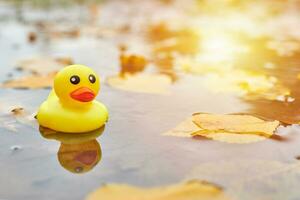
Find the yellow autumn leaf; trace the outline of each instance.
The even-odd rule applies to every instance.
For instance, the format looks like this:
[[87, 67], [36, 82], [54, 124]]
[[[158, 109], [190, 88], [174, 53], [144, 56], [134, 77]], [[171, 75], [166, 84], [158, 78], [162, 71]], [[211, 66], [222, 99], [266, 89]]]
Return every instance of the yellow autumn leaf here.
[[109, 77], [107, 80], [108, 85], [115, 88], [122, 90], [134, 92], [144, 93], [157, 94], [164, 94], [168, 93], [168, 90], [172, 82], [171, 78], [169, 76], [161, 74], [137, 74], [133, 75], [125, 74], [124, 77], [118, 76]]
[[216, 114], [198, 113], [180, 123], [174, 128], [162, 134], [164, 135], [180, 137], [185, 137], [202, 136], [213, 140], [230, 143], [235, 143], [240, 144], [256, 142], [261, 141], [272, 136], [276, 129], [279, 125], [279, 121], [267, 121], [257, 117], [251, 115], [241, 114], [232, 114], [224, 115]]
[[180, 123], [174, 128], [162, 134], [165, 135], [169, 136], [186, 137], [192, 137], [193, 133], [195, 133], [200, 130], [203, 130], [192, 121], [192, 117], [190, 117]]
[[152, 188], [141, 188], [133, 186], [122, 184], [110, 184], [104, 186], [92, 193], [87, 197], [87, 200], [103, 200], [101, 199], [110, 200], [120, 200], [124, 199], [129, 200], [200, 200], [226, 200], [230, 199], [226, 196], [221, 188], [213, 184], [205, 182], [195, 180], [184, 183], [162, 187]]
[[193, 122], [201, 128], [207, 130], [211, 132], [216, 131], [222, 131], [230, 133], [240, 133], [251, 134], [262, 135], [267, 137], [271, 136], [279, 125], [279, 121], [268, 121], [249, 115], [239, 114], [228, 114], [230, 115], [199, 113], [193, 115]]
[[145, 57], [138, 55], [129, 55], [121, 54], [120, 58], [121, 70], [120, 74], [123, 75], [126, 73], [134, 74], [140, 72], [142, 72], [145, 68], [147, 64], [147, 61]]
[[50, 73], [59, 71], [60, 70], [65, 66], [73, 64], [73, 60], [69, 57], [59, 57], [55, 58], [51, 57], [31, 57], [33, 58], [22, 59], [24, 60], [19, 60], [16, 65], [17, 65], [17, 69], [25, 71], [28, 71], [34, 74], [41, 74], [45, 75]]
[[47, 88], [52, 86], [55, 73], [49, 73], [51, 74], [43, 75], [32, 75], [26, 76], [16, 79], [7, 81], [3, 83], [0, 87], [5, 88], [11, 88], [28, 89], [32, 89]]
[[264, 136], [252, 134], [240, 134], [224, 132], [205, 132], [207, 133], [201, 132], [197, 132], [192, 134], [194, 135], [192, 136], [202, 136], [207, 138], [210, 139], [222, 142], [232, 143], [239, 144], [243, 144], [257, 142], [261, 141], [266, 139], [266, 137]]

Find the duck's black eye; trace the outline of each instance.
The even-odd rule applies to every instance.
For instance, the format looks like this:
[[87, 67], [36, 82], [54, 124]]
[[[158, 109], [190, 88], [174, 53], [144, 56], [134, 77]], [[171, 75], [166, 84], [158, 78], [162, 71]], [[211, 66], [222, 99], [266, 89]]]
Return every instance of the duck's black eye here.
[[89, 75], [89, 80], [91, 83], [95, 83], [96, 81], [96, 77], [93, 75]]
[[75, 85], [79, 83], [80, 81], [80, 80], [79, 76], [75, 75], [70, 78], [70, 82]]

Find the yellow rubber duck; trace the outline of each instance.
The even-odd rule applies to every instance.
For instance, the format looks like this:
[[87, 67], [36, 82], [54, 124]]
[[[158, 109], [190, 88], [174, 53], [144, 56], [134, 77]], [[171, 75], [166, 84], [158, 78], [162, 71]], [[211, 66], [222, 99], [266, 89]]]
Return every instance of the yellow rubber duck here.
[[79, 133], [88, 132], [102, 127], [108, 119], [108, 112], [106, 107], [101, 103], [95, 100], [94, 100], [98, 93], [100, 88], [100, 82], [99, 78], [93, 70], [83, 65], [70, 65], [58, 72], [54, 80], [54, 88], [51, 92], [48, 98], [40, 107], [37, 115], [37, 119], [40, 125], [57, 131], [69, 133]]

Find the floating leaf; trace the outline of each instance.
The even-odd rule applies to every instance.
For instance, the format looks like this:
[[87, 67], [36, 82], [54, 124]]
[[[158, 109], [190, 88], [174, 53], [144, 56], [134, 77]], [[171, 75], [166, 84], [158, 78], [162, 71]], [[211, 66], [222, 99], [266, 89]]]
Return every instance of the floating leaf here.
[[183, 137], [192, 137], [192, 134], [202, 129], [195, 124], [192, 120], [192, 117], [190, 117], [188, 118], [179, 124], [174, 128], [173, 129], [166, 132], [162, 135], [174, 136]]
[[261, 141], [266, 139], [266, 137], [258, 135], [252, 134], [240, 134], [224, 132], [208, 132], [204, 133], [202, 132], [198, 132], [193, 134], [195, 136], [202, 136], [207, 138], [210, 139], [222, 142], [232, 143], [241, 144], [257, 142]]
[[121, 69], [121, 75], [123, 75], [126, 73], [134, 74], [138, 72], [142, 72], [145, 68], [147, 64], [147, 60], [142, 56], [136, 55], [126, 55], [122, 54], [120, 57]]
[[56, 72], [60, 70], [65, 66], [73, 64], [73, 62], [71, 58], [69, 57], [60, 57], [56, 58], [48, 57], [32, 57], [34, 58], [23, 59], [25, 60], [20, 60], [17, 64], [17, 69], [21, 70], [28, 71], [35, 74], [41, 74], [45, 75], [51, 73]]
[[123, 199], [130, 200], [194, 200], [198, 199], [205, 200], [222, 200], [229, 199], [224, 193], [220, 187], [210, 183], [201, 181], [194, 180], [184, 183], [162, 187], [145, 189], [147, 188], [140, 188], [128, 185], [122, 184], [112, 184], [106, 185], [97, 190], [88, 196], [87, 200], [98, 200], [102, 199], [109, 200], [119, 200]]
[[13, 132], [18, 132], [18, 131], [21, 127], [21, 125], [25, 125], [27, 126], [34, 127], [38, 124], [37, 123], [34, 117], [35, 115], [35, 113], [31, 113], [27, 111], [22, 107], [16, 107], [11, 110], [10, 113], [8, 113], [4, 111], [1, 110], [1, 112], [3, 112], [0, 116], [0, 127], [1, 127]]
[[65, 24], [62, 25], [58, 23], [44, 22], [38, 22], [36, 25], [41, 31], [52, 39], [71, 38], [78, 38], [81, 34], [81, 28], [83, 27], [79, 28], [78, 26], [69, 25]]
[[18, 79], [10, 80], [5, 82], [0, 86], [3, 88], [10, 88], [27, 89], [31, 89], [48, 88], [52, 86], [54, 77], [55, 77], [55, 73], [51, 73], [47, 75], [31, 75], [22, 77]]
[[254, 116], [243, 114], [234, 114], [224, 115], [201, 113], [197, 113], [182, 122], [173, 129], [163, 134], [164, 135], [174, 136], [181, 137], [185, 137], [202, 136], [206, 138], [223, 142], [234, 143], [248, 143], [261, 141], [272, 136], [276, 129], [279, 125], [279, 121], [267, 121]]
[[11, 113], [13, 113], [15, 115], [23, 115], [24, 113], [24, 108], [20, 107], [18, 107], [13, 109], [12, 108]]
[[279, 121], [268, 121], [249, 115], [245, 115], [241, 114], [241, 115], [235, 114], [227, 115], [213, 114], [199, 113], [193, 115], [193, 122], [203, 129], [208, 130], [208, 134], [211, 132], [217, 132], [240, 133], [251, 134], [262, 135], [268, 137], [270, 137], [274, 132], [279, 125]]
[[172, 83], [172, 81], [170, 77], [162, 74], [138, 74], [132, 75], [126, 74], [125, 77], [115, 76], [107, 79], [107, 83], [111, 86], [118, 89], [134, 92], [146, 93], [157, 94], [164, 94], [168, 92], [169, 87]]

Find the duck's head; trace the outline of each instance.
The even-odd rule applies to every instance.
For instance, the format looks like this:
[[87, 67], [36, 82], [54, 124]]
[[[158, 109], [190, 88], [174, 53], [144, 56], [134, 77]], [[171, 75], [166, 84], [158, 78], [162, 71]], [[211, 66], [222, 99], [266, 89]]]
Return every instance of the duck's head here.
[[90, 68], [83, 65], [70, 65], [61, 70], [56, 76], [54, 82], [54, 89], [56, 94], [61, 101], [66, 103], [75, 105], [80, 104], [85, 104], [93, 101], [97, 95], [99, 91], [100, 87], [100, 83], [99, 78], [95, 72]]

